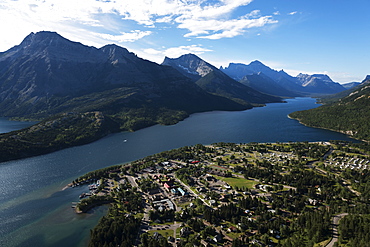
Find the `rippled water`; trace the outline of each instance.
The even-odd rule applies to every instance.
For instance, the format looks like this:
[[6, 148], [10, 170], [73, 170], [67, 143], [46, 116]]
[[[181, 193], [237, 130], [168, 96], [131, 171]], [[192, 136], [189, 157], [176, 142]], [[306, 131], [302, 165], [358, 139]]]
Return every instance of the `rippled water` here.
[[0, 163], [0, 246], [85, 246], [89, 236], [89, 230], [95, 226], [99, 219], [106, 211], [106, 207], [98, 207], [94, 213], [83, 215], [75, 215], [71, 207], [71, 202], [78, 201], [78, 195], [86, 189], [82, 187], [72, 189], [60, 190], [67, 184], [77, 177], [90, 171], [112, 165], [132, 161], [155, 153], [188, 145], [194, 145], [198, 143], [207, 144], [218, 142], [233, 142], [237, 143], [258, 142], [352, 140], [345, 135], [330, 131], [306, 127], [286, 116], [293, 111], [308, 109], [318, 106], [314, 99], [306, 98], [289, 99], [287, 103], [269, 104], [265, 107], [236, 112], [211, 112], [195, 114], [175, 125], [169, 126], [155, 126], [131, 133], [124, 132], [111, 135], [91, 144], [67, 149], [46, 155], [10, 162]]

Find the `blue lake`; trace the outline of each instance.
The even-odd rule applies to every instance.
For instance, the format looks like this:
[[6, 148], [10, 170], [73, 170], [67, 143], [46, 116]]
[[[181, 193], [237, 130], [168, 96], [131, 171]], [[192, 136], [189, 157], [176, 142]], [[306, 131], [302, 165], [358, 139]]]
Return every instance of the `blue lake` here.
[[8, 118], [6, 118], [0, 117], [0, 133], [5, 133], [20, 129], [25, 128], [36, 123], [37, 122], [29, 122], [13, 121], [9, 121]]
[[[79, 176], [93, 170], [116, 164], [129, 162], [159, 152], [187, 145], [204, 144], [209, 144], [217, 142], [233, 142], [237, 143], [258, 142], [317, 141], [342, 140], [353, 140], [345, 135], [331, 131], [306, 127], [286, 116], [291, 112], [313, 108], [318, 106], [315, 99], [307, 98], [288, 99], [286, 103], [277, 103], [245, 111], [233, 112], [210, 112], [195, 114], [175, 125], [169, 126], [154, 126], [135, 132], [124, 132], [111, 135], [91, 144], [71, 148], [41, 156], [15, 161], [0, 163], [0, 246], [86, 246], [90, 229], [96, 225], [100, 217], [105, 214], [107, 207], [96, 208], [93, 212], [83, 215], [76, 215], [71, 208], [71, 202], [78, 201], [78, 196], [85, 188], [78, 188], [62, 190], [64, 186]], [[0, 131], [3, 124], [9, 123], [3, 118], [0, 122]]]

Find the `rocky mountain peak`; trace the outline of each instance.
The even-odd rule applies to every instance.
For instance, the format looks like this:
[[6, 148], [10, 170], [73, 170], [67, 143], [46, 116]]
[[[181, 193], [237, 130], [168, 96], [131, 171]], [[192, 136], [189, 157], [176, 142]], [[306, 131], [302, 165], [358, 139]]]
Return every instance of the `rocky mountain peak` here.
[[[41, 58], [49, 60], [64, 61], [92, 62], [96, 60], [96, 54], [97, 48], [93, 47], [86, 46], [78, 42], [74, 42], [67, 39], [55, 32], [43, 31], [35, 33], [31, 33], [18, 45], [3, 53], [6, 54], [3, 59], [10, 57], [14, 58], [24, 56], [31, 58]], [[85, 54], [82, 57], [81, 54]]]
[[363, 81], [361, 83], [367, 82], [370, 83], [370, 75], [367, 75]]
[[249, 64], [249, 66], [250, 68], [256, 72], [262, 70], [270, 69], [271, 71], [271, 68], [270, 68], [261, 62], [257, 60], [253, 61]]
[[265, 66], [266, 68], [266, 65], [265, 65], [261, 62], [259, 60], [255, 60], [253, 61], [248, 65], [254, 66], [252, 65], [257, 66], [257, 65], [260, 66]]
[[134, 53], [130, 52], [125, 48], [118, 46], [114, 44], [110, 44], [103, 47], [99, 49], [108, 56], [108, 59], [113, 63], [111, 64], [123, 63], [127, 63], [130, 61], [128, 60], [135, 59], [136, 57], [136, 55]]
[[63, 37], [57, 33], [56, 32], [42, 31], [41, 32], [33, 33], [33, 32], [28, 35], [21, 43], [18, 47], [32, 51], [38, 51], [46, 49], [54, 49], [56, 48], [65, 50], [66, 49], [71, 48], [74, 46], [83, 46], [82, 44], [77, 42], [73, 42]]
[[306, 86], [312, 83], [316, 83], [319, 79], [321, 82], [330, 83], [334, 83], [331, 78], [327, 75], [323, 74], [315, 74], [311, 75], [305, 74], [300, 73], [297, 77], [297, 79], [301, 82], [303, 86]]
[[193, 54], [189, 53], [191, 54], [186, 54], [181, 56], [178, 58], [171, 58], [165, 57], [164, 62], [161, 64], [171, 66], [176, 69], [183, 74], [190, 78], [194, 80], [197, 80], [202, 77], [206, 76], [210, 72], [218, 70], [217, 68], [210, 64], [206, 62], [197, 56]]
[[19, 45], [24, 46], [35, 44], [40, 44], [40, 42], [46, 44], [51, 44], [51, 42], [61, 40], [68, 41], [68, 40], [64, 38], [57, 33], [55, 32], [45, 31], [41, 31], [36, 33], [31, 32], [28, 36], [27, 35], [21, 43], [21, 44]]

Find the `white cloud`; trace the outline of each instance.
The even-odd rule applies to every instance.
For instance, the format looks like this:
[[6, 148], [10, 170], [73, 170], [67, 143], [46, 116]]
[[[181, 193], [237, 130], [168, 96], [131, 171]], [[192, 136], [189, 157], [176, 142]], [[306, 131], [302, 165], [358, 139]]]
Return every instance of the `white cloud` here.
[[133, 1], [129, 0], [121, 1], [91, 0], [0, 0], [0, 22], [7, 25], [0, 25], [0, 32], [5, 36], [0, 39], [0, 49], [7, 48], [17, 43], [29, 33], [44, 30], [55, 31], [73, 40], [85, 41], [89, 44], [102, 44], [107, 40], [123, 43], [135, 41], [153, 33], [147, 28], [153, 28], [157, 25], [165, 25], [187, 30], [183, 37], [211, 39], [231, 38], [242, 34], [251, 28], [259, 27], [278, 22], [270, 16], [262, 16], [258, 10], [252, 11], [248, 14], [233, 16], [238, 8], [248, 5], [254, 0], [137, 0]]
[[164, 52], [165, 56], [175, 58], [180, 56], [184, 54], [192, 53], [198, 55], [202, 54], [205, 52], [207, 52], [212, 51], [212, 50], [204, 48], [198, 45], [191, 45], [189, 46], [185, 46], [173, 47], [165, 50]]
[[144, 49], [144, 52], [151, 55], [158, 55], [163, 53], [163, 51], [158, 50], [151, 48], [147, 48], [149, 49]]
[[277, 21], [272, 20], [270, 16], [265, 16], [254, 19], [249, 19], [247, 15], [241, 18], [236, 20], [221, 21], [223, 20], [211, 20], [197, 21], [190, 20], [183, 23], [178, 26], [181, 28], [186, 28], [192, 32], [186, 34], [185, 37], [192, 37], [192, 36], [205, 39], [212, 39], [231, 38], [242, 34], [248, 29], [256, 27], [261, 27], [267, 24], [277, 23]]
[[191, 45], [187, 46], [183, 46], [173, 47], [165, 49], [160, 50], [152, 49], [154, 48], [145, 49], [144, 52], [149, 54], [156, 55], [161, 54], [161, 55], [169, 57], [174, 58], [178, 57], [184, 54], [192, 53], [198, 55], [202, 54], [205, 52], [207, 52], [212, 51], [212, 50], [205, 48], [199, 45]]
[[146, 31], [134, 30], [128, 33], [121, 32], [121, 34], [120, 35], [102, 34], [98, 33], [97, 36], [103, 38], [103, 39], [118, 42], [120, 43], [125, 42], [133, 42], [146, 36], [151, 34], [152, 32], [150, 31]]
[[289, 15], [294, 15], [298, 13], [297, 11], [293, 11], [295, 12], [290, 12]]

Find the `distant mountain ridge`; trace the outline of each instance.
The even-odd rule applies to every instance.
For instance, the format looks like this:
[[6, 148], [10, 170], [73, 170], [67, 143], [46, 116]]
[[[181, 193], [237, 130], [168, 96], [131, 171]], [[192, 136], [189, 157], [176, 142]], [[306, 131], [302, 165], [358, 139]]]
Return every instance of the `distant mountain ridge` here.
[[173, 67], [181, 73], [194, 81], [199, 86], [207, 92], [230, 99], [236, 102], [247, 106], [260, 105], [265, 103], [280, 102], [282, 100], [278, 97], [259, 92], [259, 91], [250, 87], [240, 83], [231, 78], [220, 70], [193, 54], [188, 54], [175, 58], [170, 58], [166, 57], [161, 65], [167, 65]]
[[350, 89], [361, 84], [361, 82], [350, 82], [348, 83], [342, 84], [343, 87], [347, 89]]
[[[220, 69], [229, 76], [245, 84], [250, 85], [254, 88], [262, 92], [267, 93], [275, 92], [275, 95], [284, 97], [289, 96], [289, 97], [304, 96], [313, 96], [337, 93], [346, 89], [341, 85], [332, 81], [329, 76], [316, 74], [317, 75], [310, 75], [300, 74], [296, 77], [291, 76], [284, 71], [283, 70], [277, 71], [270, 68], [259, 61], [252, 61], [249, 65], [238, 63], [230, 63], [228, 67], [225, 68], [221, 67]], [[272, 90], [272, 87], [278, 87], [276, 91]]]

